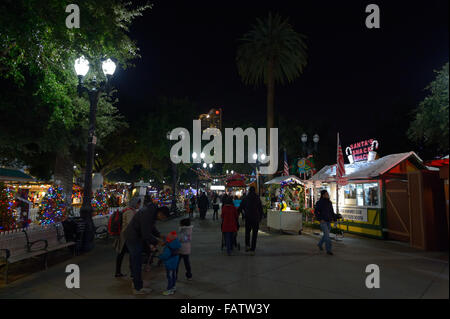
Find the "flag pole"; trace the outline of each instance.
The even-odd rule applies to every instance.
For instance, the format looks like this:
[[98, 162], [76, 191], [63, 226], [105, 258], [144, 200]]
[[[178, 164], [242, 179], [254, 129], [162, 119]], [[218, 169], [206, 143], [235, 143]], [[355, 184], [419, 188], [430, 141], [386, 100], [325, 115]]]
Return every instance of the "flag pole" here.
[[[338, 172], [337, 174], [339, 158], [338, 159], [339, 154], [337, 157], [336, 170], [336, 214], [339, 214], [339, 189], [338, 176], [337, 178]], [[339, 148], [339, 133], [338, 131], [337, 138], [337, 148]]]

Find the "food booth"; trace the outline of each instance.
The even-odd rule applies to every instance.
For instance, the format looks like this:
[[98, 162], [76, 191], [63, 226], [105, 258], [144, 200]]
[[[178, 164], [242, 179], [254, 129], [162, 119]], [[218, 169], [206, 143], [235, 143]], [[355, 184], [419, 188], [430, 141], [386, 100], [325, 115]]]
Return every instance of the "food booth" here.
[[[431, 173], [425, 166], [420, 158], [413, 152], [388, 155], [375, 160], [354, 162], [350, 164], [345, 164], [345, 178], [349, 181], [347, 185], [338, 187], [338, 192], [336, 190], [336, 165], [326, 166], [306, 182], [311, 198], [307, 199], [307, 203], [316, 203], [320, 196], [320, 190], [327, 189], [336, 213], [336, 201], [338, 193], [339, 212], [342, 216], [343, 221], [336, 226], [345, 232], [383, 239], [387, 239], [410, 242], [411, 246], [425, 249], [428, 236], [437, 231], [439, 223], [435, 223], [440, 218], [439, 213], [436, 209], [438, 198], [427, 196], [434, 193], [428, 191], [434, 186], [426, 181]], [[430, 230], [427, 235], [427, 223], [433, 221], [435, 231]], [[417, 242], [420, 237], [422, 246]], [[414, 178], [418, 174], [422, 178]]]
[[[301, 211], [304, 205], [303, 192], [303, 181], [296, 176], [290, 175], [292, 176], [283, 176], [277, 177], [265, 183], [270, 189], [275, 190], [278, 201], [271, 203], [273, 204], [271, 208], [267, 210], [267, 228], [283, 231], [292, 231], [300, 234], [303, 228], [303, 215]], [[274, 188], [269, 186], [277, 186]]]
[[245, 177], [239, 174], [236, 173], [226, 179], [226, 191], [227, 193], [231, 193], [232, 197], [237, 196], [240, 198], [242, 197], [244, 191], [246, 190], [247, 186], [245, 182]]

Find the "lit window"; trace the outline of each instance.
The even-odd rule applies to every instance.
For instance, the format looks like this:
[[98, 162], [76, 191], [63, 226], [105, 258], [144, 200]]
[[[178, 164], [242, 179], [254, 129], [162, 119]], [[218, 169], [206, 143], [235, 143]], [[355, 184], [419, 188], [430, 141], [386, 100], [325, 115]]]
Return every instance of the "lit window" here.
[[364, 202], [365, 206], [378, 206], [379, 204], [379, 190], [378, 183], [368, 183], [364, 184]]

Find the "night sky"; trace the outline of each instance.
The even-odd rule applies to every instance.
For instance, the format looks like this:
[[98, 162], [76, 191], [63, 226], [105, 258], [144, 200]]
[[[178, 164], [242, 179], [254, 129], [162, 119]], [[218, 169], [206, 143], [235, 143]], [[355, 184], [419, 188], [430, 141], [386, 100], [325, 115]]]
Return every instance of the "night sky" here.
[[[256, 89], [244, 85], [238, 75], [235, 62], [237, 39], [247, 32], [258, 17], [267, 17], [269, 10], [289, 18], [295, 30], [307, 36], [308, 64], [302, 76], [290, 85], [275, 87], [275, 110], [279, 114], [293, 118], [321, 135], [321, 143], [329, 143], [335, 147], [336, 131], [340, 131], [343, 147], [366, 138], [377, 138], [380, 142], [380, 153], [387, 154], [412, 150], [421, 151], [408, 144], [405, 135], [411, 110], [425, 95], [424, 87], [434, 78], [433, 70], [441, 68], [449, 59], [448, 1], [270, 1], [268, 5], [265, 1], [189, 1], [155, 0], [153, 9], [137, 20], [131, 30], [131, 37], [138, 41], [142, 57], [133, 69], [118, 72], [116, 76], [121, 112], [132, 118], [149, 108], [149, 101], [157, 96], [188, 97], [199, 105], [202, 112], [207, 112], [211, 107], [222, 106], [224, 111], [224, 126], [227, 127], [227, 120], [234, 118], [253, 121], [264, 128], [266, 116], [266, 91], [264, 87]], [[381, 12], [381, 29], [367, 29], [365, 7], [371, 3], [379, 4]]]

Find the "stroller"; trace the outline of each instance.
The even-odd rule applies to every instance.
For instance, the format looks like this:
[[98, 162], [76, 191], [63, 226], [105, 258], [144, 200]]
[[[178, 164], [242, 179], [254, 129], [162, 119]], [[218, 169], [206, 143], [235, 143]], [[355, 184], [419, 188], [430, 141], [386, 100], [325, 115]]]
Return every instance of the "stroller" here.
[[[240, 244], [237, 239], [238, 232], [234, 232], [236, 233], [233, 233], [233, 239], [232, 246], [233, 248], [237, 248], [240, 252]], [[222, 231], [222, 237], [221, 250], [223, 250], [224, 249], [226, 245], [225, 239], [225, 235]], [[239, 218], [238, 216], [237, 227], [239, 232], [239, 226], [240, 228], [239, 222]], [[221, 229], [222, 229], [222, 224], [221, 227], [220, 225]]]

